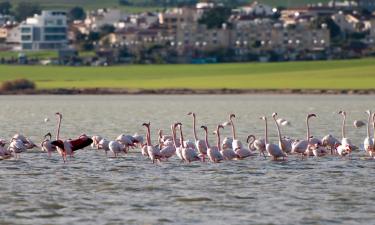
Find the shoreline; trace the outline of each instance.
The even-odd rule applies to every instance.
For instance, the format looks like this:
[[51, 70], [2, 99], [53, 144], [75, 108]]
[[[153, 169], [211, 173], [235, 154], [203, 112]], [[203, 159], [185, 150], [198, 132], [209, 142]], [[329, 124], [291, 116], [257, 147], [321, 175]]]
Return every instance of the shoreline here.
[[364, 89], [362, 90], [350, 89], [282, 89], [229, 89], [225, 88], [221, 89], [148, 89], [121, 89], [101, 88], [73, 89], [58, 89], [30, 90], [8, 91], [0, 91], [0, 95], [238, 95], [245, 94], [243, 95], [260, 94], [269, 94], [292, 95], [375, 95], [375, 89]]

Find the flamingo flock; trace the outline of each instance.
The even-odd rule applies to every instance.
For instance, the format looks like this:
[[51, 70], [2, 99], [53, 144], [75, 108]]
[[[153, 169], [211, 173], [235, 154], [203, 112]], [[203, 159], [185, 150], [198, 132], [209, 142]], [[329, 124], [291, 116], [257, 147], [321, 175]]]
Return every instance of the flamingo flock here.
[[[306, 115], [306, 139], [300, 140], [287, 137], [282, 135], [281, 127], [290, 125], [289, 121], [278, 117], [278, 113], [273, 113], [271, 117], [263, 116], [259, 118], [264, 121], [264, 137], [256, 138], [253, 134], [248, 135], [246, 140], [247, 146], [244, 145], [236, 134], [235, 122], [236, 114], [229, 114], [229, 120], [218, 124], [210, 134], [208, 127], [204, 125], [199, 126], [205, 138], [200, 139], [197, 129], [197, 118], [196, 113], [190, 111], [187, 115], [192, 117], [192, 132], [194, 140], [185, 140], [182, 122], [173, 122], [170, 127], [170, 134], [166, 134], [160, 129], [157, 135], [157, 143], [152, 144], [151, 122], [141, 124], [145, 129], [146, 138], [139, 134], [131, 135], [121, 134], [113, 140], [107, 139], [99, 135], [89, 136], [83, 134], [76, 138], [60, 139], [60, 132], [62, 120], [62, 114], [56, 112], [57, 122], [56, 136], [54, 140], [51, 132], [46, 134], [40, 145], [36, 145], [28, 138], [21, 134], [16, 134], [11, 138], [10, 142], [0, 139], [0, 159], [19, 159], [21, 154], [33, 148], [39, 148], [50, 157], [55, 153], [61, 156], [65, 164], [69, 158], [75, 158], [74, 153], [91, 145], [91, 149], [103, 150], [106, 156], [116, 158], [121, 154], [126, 154], [139, 148], [143, 157], [147, 158], [153, 163], [162, 163], [175, 156], [183, 163], [204, 162], [219, 163], [223, 161], [241, 160], [260, 157], [265, 159], [269, 158], [273, 160], [286, 160], [292, 156], [300, 157], [302, 160], [308, 157], [322, 157], [329, 155], [350, 158], [353, 151], [358, 149], [346, 135], [346, 128], [347, 114], [344, 110], [337, 113], [342, 117], [341, 134], [341, 141], [329, 134], [320, 139], [313, 136], [310, 127], [310, 120], [318, 116], [312, 113]], [[368, 158], [375, 159], [375, 114], [367, 109], [367, 134], [363, 143], [363, 149]], [[269, 139], [269, 123], [274, 123], [278, 139], [277, 143], [272, 143]], [[221, 137], [221, 131], [230, 125], [231, 130], [231, 137]], [[210, 144], [209, 137], [212, 133], [216, 136], [215, 144]], [[365, 122], [355, 121], [354, 126], [358, 128], [364, 126]], [[364, 124], [359, 126], [360, 122]], [[371, 137], [371, 129], [373, 134]]]

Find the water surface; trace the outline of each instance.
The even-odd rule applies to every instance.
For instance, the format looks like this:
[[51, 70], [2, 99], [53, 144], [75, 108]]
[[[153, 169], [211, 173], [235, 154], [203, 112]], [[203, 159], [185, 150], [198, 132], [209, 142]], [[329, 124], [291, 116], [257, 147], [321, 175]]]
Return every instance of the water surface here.
[[[87, 149], [77, 153], [75, 158], [64, 164], [57, 155], [48, 160], [46, 154], [34, 153], [24, 153], [20, 160], [0, 161], [0, 224], [204, 224], [372, 224], [375, 220], [374, 170], [375, 161], [366, 160], [363, 153], [355, 153], [352, 160], [329, 157], [303, 160], [291, 156], [286, 162], [274, 162], [260, 158], [218, 164], [204, 163], [181, 164], [176, 158], [159, 165], [153, 165], [137, 152], [117, 159], [106, 158], [102, 152]], [[17, 132], [30, 136], [35, 142], [39, 142], [44, 134], [55, 129], [55, 111], [63, 113], [62, 138], [76, 137], [84, 132], [89, 135], [98, 134], [112, 139], [122, 133], [145, 133], [140, 124], [151, 121], [155, 144], [156, 130], [160, 128], [169, 133], [168, 128], [172, 122], [182, 121], [187, 138], [192, 138], [191, 119], [185, 114], [190, 111], [196, 112], [199, 126], [205, 124], [212, 131], [216, 125], [225, 121], [229, 113], [236, 113], [236, 124], [239, 136], [243, 142], [248, 134], [263, 135], [264, 122], [258, 119], [263, 115], [269, 116], [274, 112], [291, 121], [292, 127], [282, 127], [283, 135], [303, 139], [306, 131], [304, 120], [308, 112], [316, 113], [318, 117], [311, 119], [312, 136], [321, 137], [330, 133], [340, 138], [341, 117], [336, 114], [340, 110], [346, 110], [348, 114], [347, 134], [357, 146], [362, 144], [367, 129], [354, 129], [351, 122], [356, 119], [366, 120], [365, 109], [375, 109], [374, 96], [281, 96], [245, 95], [241, 96], [1, 96], [0, 137], [8, 139]], [[270, 120], [269, 130], [272, 141], [276, 141], [276, 128]], [[223, 136], [230, 136], [230, 128], [225, 128]], [[47, 123], [43, 122], [46, 117], [52, 119]], [[210, 136], [210, 142], [215, 142], [214, 136]], [[204, 137], [199, 129], [199, 137]]]

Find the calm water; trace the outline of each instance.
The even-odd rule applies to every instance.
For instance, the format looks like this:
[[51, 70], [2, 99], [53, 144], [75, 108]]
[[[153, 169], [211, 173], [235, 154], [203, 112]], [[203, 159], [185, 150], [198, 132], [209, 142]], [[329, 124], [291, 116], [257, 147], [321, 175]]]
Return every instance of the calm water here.
[[[0, 224], [197, 224], [370, 224], [375, 222], [374, 161], [366, 160], [362, 153], [356, 153], [351, 161], [328, 157], [302, 161], [291, 156], [287, 162], [274, 162], [260, 158], [216, 164], [205, 163], [181, 164], [176, 158], [160, 165], [153, 165], [136, 152], [119, 159], [107, 159], [103, 153], [87, 149], [77, 153], [75, 158], [64, 164], [57, 155], [50, 159], [43, 153], [24, 153], [20, 160], [0, 161]], [[8, 139], [16, 132], [23, 133], [39, 143], [44, 134], [55, 129], [55, 111], [63, 112], [62, 134], [64, 138], [75, 137], [82, 133], [99, 134], [112, 139], [121, 133], [144, 133], [140, 123], [151, 121], [153, 136], [158, 128], [167, 129], [173, 121], [183, 121], [185, 134], [192, 139], [191, 118], [185, 115], [191, 110], [197, 113], [198, 124], [208, 125], [211, 130], [219, 123], [224, 122], [230, 112], [237, 113], [236, 123], [239, 137], [244, 141], [248, 134], [263, 135], [264, 122], [258, 119], [263, 114], [270, 116], [275, 110], [282, 117], [291, 121], [292, 127], [282, 127], [283, 134], [297, 138], [305, 138], [305, 115], [310, 112], [316, 113], [319, 117], [311, 119], [312, 135], [320, 137], [329, 133], [339, 137], [341, 120], [337, 113], [341, 108], [348, 112], [348, 136], [358, 145], [362, 144], [367, 129], [354, 129], [351, 122], [356, 119], [366, 120], [365, 109], [375, 109], [374, 96], [140, 96], [1, 96], [0, 101], [1, 105], [0, 122], [0, 137]], [[273, 122], [270, 126], [271, 139], [276, 142], [276, 130]], [[230, 129], [226, 127], [223, 137], [230, 134]], [[44, 123], [46, 116], [52, 121]], [[199, 136], [204, 137], [200, 129]]]

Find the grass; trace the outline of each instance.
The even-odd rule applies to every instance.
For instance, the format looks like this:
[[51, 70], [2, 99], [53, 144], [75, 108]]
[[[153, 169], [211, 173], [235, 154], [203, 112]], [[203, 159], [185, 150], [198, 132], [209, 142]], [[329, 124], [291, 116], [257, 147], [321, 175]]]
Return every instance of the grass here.
[[[27, 52], [22, 52], [23, 53], [29, 58], [48, 59], [54, 59], [58, 58], [58, 52], [56, 51], [25, 51]], [[10, 51], [0, 51], [0, 58], [8, 59], [13, 58], [17, 58], [21, 52]], [[88, 52], [79, 52], [79, 54], [80, 56], [85, 57], [95, 56], [95, 52], [91, 51], [86, 51]]]
[[118, 88], [141, 89], [185, 88], [198, 89], [219, 89], [223, 88], [238, 89], [359, 89], [373, 89], [375, 81], [375, 59], [363, 59], [359, 60], [328, 61], [308, 62], [262, 63], [221, 64], [203, 65], [140, 65], [105, 67], [58, 67], [50, 66], [46, 67], [40, 66], [0, 66], [0, 81], [22, 78], [29, 79], [36, 82], [38, 89], [71, 88]]

